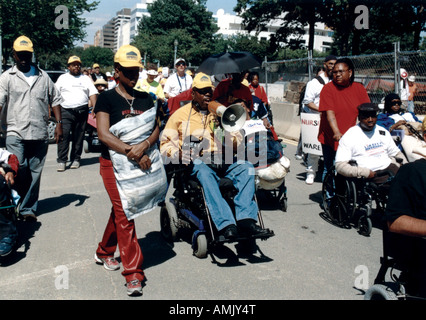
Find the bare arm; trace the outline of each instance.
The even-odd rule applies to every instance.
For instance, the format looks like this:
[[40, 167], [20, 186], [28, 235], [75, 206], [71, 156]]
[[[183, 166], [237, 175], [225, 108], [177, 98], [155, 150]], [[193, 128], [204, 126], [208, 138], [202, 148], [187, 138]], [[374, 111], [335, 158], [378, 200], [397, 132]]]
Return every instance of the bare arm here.
[[416, 218], [406, 215], [402, 215], [392, 222], [388, 222], [389, 231], [410, 236], [421, 237], [426, 237], [426, 220]]
[[155, 144], [159, 137], [159, 127], [157, 126], [153, 131], [149, 138], [145, 140], [138, 144], [131, 146], [123, 142], [112, 134], [109, 130], [110, 125], [110, 121], [109, 114], [101, 111], [97, 113], [97, 126], [98, 136], [101, 141], [109, 148], [119, 153], [126, 155], [130, 159], [128, 160], [137, 161], [141, 168], [145, 170], [151, 166], [151, 162], [149, 158], [144, 152], [154, 144]]
[[56, 118], [57, 124], [55, 130], [55, 137], [56, 143], [58, 143], [60, 139], [61, 140], [63, 136], [62, 125], [61, 106], [60, 105], [56, 106], [53, 106], [52, 109], [54, 114], [55, 120]]
[[92, 95], [89, 98], [90, 102], [90, 106], [93, 107], [95, 107], [98, 95], [96, 94]]
[[311, 109], [315, 111], [319, 111], [319, 106], [315, 105], [315, 103], [313, 102], [311, 102], [306, 105]]
[[334, 134], [333, 136], [334, 140], [339, 141], [342, 136], [342, 135], [338, 127], [337, 121], [335, 117], [335, 112], [332, 110], [327, 110], [326, 113], [329, 124]]

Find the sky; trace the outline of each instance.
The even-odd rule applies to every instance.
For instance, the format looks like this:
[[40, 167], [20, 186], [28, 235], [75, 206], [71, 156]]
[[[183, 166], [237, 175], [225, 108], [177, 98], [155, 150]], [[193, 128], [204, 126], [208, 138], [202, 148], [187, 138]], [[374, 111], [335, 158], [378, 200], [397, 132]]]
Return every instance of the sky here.
[[[117, 12], [124, 8], [128, 8], [132, 9], [136, 4], [142, 2], [139, 0], [100, 0], [96, 10], [90, 12], [83, 15], [91, 25], [87, 27], [86, 31], [87, 35], [85, 39], [82, 43], [78, 43], [75, 45], [89, 44], [93, 44], [94, 36], [97, 30], [101, 29], [103, 25], [107, 23]], [[207, 9], [215, 14], [218, 9], [224, 9], [225, 13], [233, 13], [233, 8], [237, 5], [237, 0], [207, 0]]]

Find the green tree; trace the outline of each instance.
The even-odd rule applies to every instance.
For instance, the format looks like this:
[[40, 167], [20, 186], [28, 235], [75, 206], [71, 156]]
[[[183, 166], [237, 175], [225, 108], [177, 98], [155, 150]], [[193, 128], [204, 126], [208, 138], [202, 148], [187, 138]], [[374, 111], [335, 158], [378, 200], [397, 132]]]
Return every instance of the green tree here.
[[306, 46], [301, 38], [306, 33], [304, 28], [307, 24], [309, 27], [308, 50], [313, 50], [314, 45], [315, 27], [315, 23], [322, 21], [322, 15], [325, 9], [323, 0], [254, 0], [238, 0], [235, 11], [240, 14], [243, 20], [246, 30], [260, 32], [272, 20], [277, 19], [281, 19], [282, 23], [272, 40], [276, 43], [273, 45], [277, 48], [279, 47], [278, 43], [285, 43], [287, 47], [294, 49], [298, 49]]
[[[401, 0], [326, 0], [327, 11], [331, 14], [323, 17], [325, 23], [334, 30], [334, 41], [332, 47], [333, 52], [340, 55], [356, 55], [364, 53], [380, 53], [393, 51], [393, 43], [397, 41], [401, 41], [401, 49], [406, 50], [418, 50], [420, 43], [420, 32], [425, 29], [426, 19], [424, 4], [424, 0], [414, 0], [409, 2]], [[356, 27], [354, 23], [358, 16], [354, 9], [360, 4], [364, 5], [368, 10], [368, 29], [360, 29]]]
[[158, 0], [147, 6], [150, 13], [150, 17], [143, 17], [138, 28], [138, 35], [135, 39], [133, 44], [139, 48], [143, 56], [146, 56], [148, 61], [159, 60], [162, 65], [173, 65], [174, 51], [174, 41], [178, 40], [177, 52], [177, 56], [183, 57], [194, 65], [198, 65], [213, 48], [214, 33], [218, 30], [212, 17], [212, 13], [206, 10], [206, 0]]
[[[88, 23], [85, 19], [81, 17], [84, 12], [89, 12], [97, 8], [98, 2], [94, 1], [90, 3], [85, 0], [53, 0], [49, 1], [41, 0], [0, 0], [0, 27], [2, 38], [3, 57], [7, 60], [12, 51], [13, 42], [19, 35], [26, 35], [32, 40], [36, 57], [43, 57], [44, 60], [49, 60], [49, 57], [63, 53], [72, 48], [75, 41], [83, 40], [86, 34], [85, 29]], [[68, 15], [66, 16], [64, 11], [59, 11], [55, 13], [55, 9], [59, 6], [67, 7]], [[66, 27], [65, 21], [67, 17], [68, 24]], [[61, 15], [65, 18], [61, 20]]]
[[112, 50], [108, 48], [96, 47], [89, 47], [81, 52], [80, 57], [82, 61], [82, 65], [87, 67], [91, 66], [95, 63], [99, 64], [101, 69], [113, 66], [114, 60], [114, 54]]
[[[304, 31], [304, 26], [309, 25], [309, 38], [308, 49], [312, 50], [315, 33], [314, 26], [316, 22], [323, 22], [334, 31], [334, 39], [332, 50], [336, 55], [344, 55], [379, 52], [388, 52], [393, 50], [393, 42], [400, 41], [402, 50], [418, 50], [420, 45], [420, 33], [425, 30], [426, 20], [425, 0], [417, 0], [408, 1], [400, 0], [270, 0], [238, 0], [235, 11], [241, 13], [246, 29], [259, 31], [263, 28], [273, 19], [282, 18], [283, 22], [275, 36], [275, 41], [282, 44], [291, 49], [303, 48], [300, 38]], [[360, 29], [355, 26], [355, 22], [359, 15], [355, 10], [360, 4], [368, 7], [368, 29]]]

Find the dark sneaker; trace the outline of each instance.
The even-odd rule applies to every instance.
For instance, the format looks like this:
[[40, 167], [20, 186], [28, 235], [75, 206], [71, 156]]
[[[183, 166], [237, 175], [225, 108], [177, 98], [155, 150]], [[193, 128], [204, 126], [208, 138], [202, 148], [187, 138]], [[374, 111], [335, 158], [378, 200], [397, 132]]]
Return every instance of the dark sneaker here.
[[129, 296], [140, 296], [143, 294], [141, 281], [140, 281], [136, 279], [131, 281], [126, 284], [128, 297]]
[[11, 253], [15, 244], [15, 237], [11, 237], [7, 236], [0, 240], [0, 256], [2, 257], [6, 256]]
[[94, 257], [97, 264], [103, 264], [103, 265], [106, 270], [113, 271], [120, 269], [120, 266], [118, 262], [114, 257], [100, 258], [99, 258], [96, 253]]

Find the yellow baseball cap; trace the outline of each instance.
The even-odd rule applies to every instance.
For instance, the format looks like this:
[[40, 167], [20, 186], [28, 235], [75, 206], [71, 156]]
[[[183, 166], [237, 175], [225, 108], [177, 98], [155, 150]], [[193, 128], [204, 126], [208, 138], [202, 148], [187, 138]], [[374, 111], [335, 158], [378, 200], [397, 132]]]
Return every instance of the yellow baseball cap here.
[[14, 42], [13, 47], [14, 51], [18, 52], [23, 51], [33, 52], [33, 44], [31, 40], [28, 37], [24, 36], [19, 36]]
[[124, 67], [143, 67], [141, 61], [141, 55], [139, 50], [135, 47], [131, 45], [122, 45], [118, 50], [114, 58], [114, 62], [119, 64]]
[[213, 84], [210, 78], [207, 74], [203, 73], [197, 73], [193, 81], [192, 87], [198, 89], [202, 89], [208, 87], [213, 87]]
[[73, 63], [74, 62], [79, 62], [81, 65], [82, 63], [79, 57], [77, 56], [71, 56], [68, 60], [67, 65], [68, 63], [68, 65]]
[[92, 68], [94, 69], [95, 68], [100, 68], [99, 64], [95, 63]]

